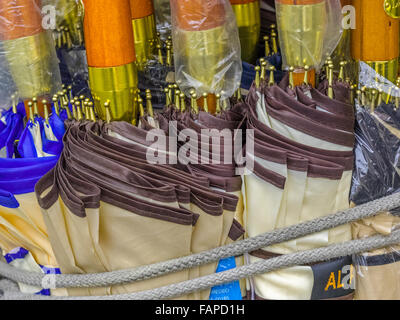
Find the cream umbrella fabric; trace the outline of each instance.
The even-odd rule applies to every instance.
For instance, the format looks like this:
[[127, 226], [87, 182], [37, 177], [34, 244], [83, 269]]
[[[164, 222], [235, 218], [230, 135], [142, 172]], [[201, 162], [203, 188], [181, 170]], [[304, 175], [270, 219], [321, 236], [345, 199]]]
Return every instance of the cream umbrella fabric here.
[[[253, 85], [248, 97], [247, 128], [254, 130], [255, 146], [255, 170], [253, 176], [245, 176], [245, 202], [246, 230], [249, 236], [254, 236], [267, 231], [313, 219], [349, 207], [348, 197], [350, 188], [352, 165], [352, 147], [354, 139], [352, 120], [346, 120], [343, 116], [316, 109], [300, 102], [276, 86], [261, 88], [259, 93]], [[253, 297], [264, 299], [311, 299], [318, 284], [314, 282], [316, 268], [309, 266], [299, 266], [252, 278]], [[350, 226], [344, 226], [251, 253], [249, 260], [253, 262], [276, 255], [314, 248], [348, 240], [351, 238]], [[258, 164], [270, 174], [278, 175], [283, 180], [279, 188], [269, 180], [256, 177]], [[273, 199], [265, 200], [273, 195]]]
[[[151, 263], [206, 250], [222, 245], [227, 241], [234, 222], [233, 218], [239, 198], [226, 192], [210, 189], [208, 179], [188, 173], [168, 165], [150, 165], [145, 157], [148, 146], [141, 137], [141, 132], [123, 123], [112, 123], [108, 125], [103, 123], [77, 122], [70, 125], [64, 139], [65, 149], [52, 178], [47, 177], [40, 182], [37, 191], [44, 214], [46, 223], [53, 232], [49, 232], [52, 245], [58, 247], [59, 263], [62, 271], [77, 273], [119, 269]], [[131, 237], [137, 241], [141, 237], [150, 242], [150, 229], [145, 225], [156, 225], [161, 220], [162, 230], [170, 230], [164, 234], [161, 230], [155, 242], [148, 246], [155, 245], [154, 250], [146, 247], [146, 253], [156, 257], [149, 257], [136, 254], [137, 260], [131, 260], [125, 257], [135, 256], [134, 250], [140, 250], [131, 243], [122, 253], [117, 252], [116, 242], [120, 235], [116, 226], [121, 221], [125, 221], [119, 228], [126, 231], [132, 220], [142, 231]], [[137, 288], [148, 288], [161, 283], [148, 281], [141, 286], [122, 286], [114, 288], [99, 288], [87, 294], [106, 294], [118, 292], [131, 292]], [[166, 284], [215, 272], [216, 263], [178, 274], [183, 278], [162, 282]], [[176, 236], [175, 240], [165, 241], [165, 245], [174, 241], [173, 251], [162, 246], [162, 254], [155, 254], [159, 242], [165, 236], [178, 233], [171, 229], [185, 229]], [[167, 216], [183, 216], [184, 223], [174, 220], [165, 222], [164, 210]], [[74, 232], [82, 238], [81, 247], [69, 238]], [[189, 296], [184, 298], [201, 298], [208, 299], [209, 291], [205, 291], [199, 295]], [[124, 139], [107, 134], [111, 129]], [[159, 216], [147, 217], [151, 212], [159, 212]], [[132, 218], [128, 218], [128, 212], [121, 211], [121, 208], [131, 212]], [[79, 290], [72, 290], [69, 294], [78, 294]], [[189, 225], [186, 215], [192, 217]], [[120, 253], [119, 259], [111, 258]], [[145, 215], [146, 219], [135, 217]], [[182, 242], [188, 245], [181, 247]]]
[[[357, 255], [354, 260], [356, 272], [354, 272], [356, 280], [356, 289], [355, 300], [400, 300], [400, 285], [399, 281], [400, 273], [400, 262], [399, 245], [365, 253], [361, 255]], [[387, 235], [400, 225], [400, 217], [387, 213], [383, 213], [378, 216], [360, 221], [352, 224], [352, 230], [354, 239], [360, 239], [378, 234]]]
[[[66, 273], [99, 272], [123, 269], [162, 261], [190, 254], [190, 248], [193, 228], [198, 216], [187, 210], [152, 204], [146, 201], [134, 199], [110, 190], [103, 186], [98, 186], [68, 174], [68, 182], [64, 179], [62, 170], [54, 171], [40, 181], [37, 187], [37, 191], [48, 226], [53, 232], [49, 232], [53, 247], [57, 248], [57, 255], [61, 256], [59, 260], [61, 270]], [[88, 294], [111, 294], [136, 291], [156, 287], [160, 284], [168, 284], [188, 279], [188, 271], [166, 276], [158, 279], [130, 285], [107, 288], [88, 289]], [[82, 294], [84, 289], [70, 290], [70, 294]], [[53, 178], [57, 180], [57, 186], [51, 186]], [[68, 188], [65, 183], [72, 184], [73, 188]]]

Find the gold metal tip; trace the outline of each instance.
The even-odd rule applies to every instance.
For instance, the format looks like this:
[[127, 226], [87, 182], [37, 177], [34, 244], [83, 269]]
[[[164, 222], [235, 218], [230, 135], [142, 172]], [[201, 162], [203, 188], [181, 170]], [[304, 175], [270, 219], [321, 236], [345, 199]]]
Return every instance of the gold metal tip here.
[[378, 99], [377, 106], [379, 107], [383, 102], [383, 90], [380, 88], [379, 87], [378, 94]]
[[304, 75], [304, 84], [308, 85], [309, 84], [308, 79], [308, 75], [310, 68], [308, 65], [305, 65], [304, 70], [305, 70]]
[[221, 94], [217, 93], [216, 96], [216, 113], [219, 113], [217, 114], [221, 113]]
[[191, 106], [192, 112], [196, 113], [196, 115], [199, 111], [197, 103], [197, 94], [194, 92], [195, 93], [191, 94]]
[[166, 62], [167, 66], [172, 66], [172, 57], [171, 46], [169, 45], [165, 48], [167, 48], [167, 53]]
[[77, 120], [80, 121], [83, 119], [82, 108], [81, 110], [81, 105], [80, 101], [76, 101], [75, 104], [77, 112]]
[[180, 100], [180, 107], [181, 112], [184, 112], [186, 109], [185, 95], [182, 91], [182, 94], [181, 92], [179, 96]]
[[345, 79], [344, 70], [345, 64], [346, 66], [346, 61], [341, 61], [340, 64], [340, 69], [339, 73], [338, 80], [343, 82]]
[[78, 118], [78, 116], [77, 109], [75, 103], [80, 101], [74, 101], [72, 104], [71, 102], [72, 106], [72, 115], [75, 120], [79, 119]]
[[168, 88], [164, 88], [164, 92], [166, 97], [166, 105], [167, 107], [170, 106], [171, 102], [170, 99], [169, 90]]
[[350, 87], [350, 103], [354, 105], [355, 95], [355, 93], [356, 87], [352, 85]]
[[73, 96], [72, 91], [72, 86], [70, 86], [72, 85], [68, 86], [69, 98], [69, 100], [72, 100]]
[[52, 100], [54, 107], [54, 109], [56, 113], [59, 116], [60, 115], [59, 110], [58, 99], [57, 97], [53, 97]]
[[84, 116], [85, 120], [90, 120], [90, 116], [89, 105], [88, 107], [89, 102], [85, 100], [84, 103]]
[[272, 48], [273, 54], [277, 54], [278, 53], [277, 36], [276, 32], [274, 31], [271, 32]]
[[143, 117], [145, 116], [145, 112], [143, 104], [143, 100], [140, 96], [138, 99], [139, 107], [140, 116]]
[[328, 97], [332, 99], [334, 99], [333, 84], [333, 64], [329, 64], [328, 83]]
[[237, 95], [237, 99], [240, 101], [242, 100], [242, 96], [241, 89], [240, 87], [241, 83], [238, 83]]
[[294, 68], [292, 65], [289, 69], [289, 87], [293, 89], [294, 87], [294, 78], [293, 74], [295, 69]]
[[15, 95], [11, 95], [12, 105], [12, 112], [15, 114], [17, 114], [17, 110], [16, 97]]
[[105, 110], [106, 114], [106, 121], [107, 123], [111, 123], [112, 121], [112, 117], [110, 107], [110, 101], [109, 103], [108, 101], [104, 103]]
[[361, 90], [357, 89], [359, 90], [356, 90], [356, 96], [359, 103], [361, 104]]
[[96, 122], [96, 117], [94, 109], [94, 105], [93, 102], [89, 102], [88, 104], [90, 113], [90, 117], [91, 121]]
[[394, 88], [392, 85], [389, 89], [386, 99], [386, 104], [389, 104], [391, 100], [391, 98], [392, 92]]
[[47, 100], [43, 99], [45, 100], [42, 100], [42, 102], [44, 109], [44, 115], [46, 124], [49, 124], [49, 114], [48, 109]]
[[362, 106], [366, 107], [365, 106], [367, 105], [366, 96], [366, 90], [367, 90], [366, 86], [363, 86], [361, 89], [361, 102]]
[[161, 65], [164, 65], [163, 57], [161, 47], [162, 46], [158, 44], [156, 48], [157, 48], [158, 56], [158, 60]]
[[[71, 113], [68, 103], [64, 103], [63, 106], [66, 111], [68, 119], [71, 120], [74, 118], [75, 118]], [[74, 106], [73, 109], [74, 110], [75, 110]]]
[[208, 113], [209, 112], [208, 103], [208, 93], [203, 93], [203, 107], [204, 111]]
[[255, 82], [256, 88], [259, 88], [260, 86], [260, 68], [261, 70], [260, 66], [256, 66], [255, 69], [256, 73]]
[[371, 100], [370, 106], [371, 108], [371, 112], [374, 112], [376, 107], [376, 98], [377, 92], [374, 88], [372, 91]]
[[265, 81], [266, 76], [267, 62], [265, 61], [264, 60], [261, 64], [261, 75], [260, 77], [262, 81]]
[[271, 52], [269, 44], [269, 36], [265, 35], [263, 39], [265, 43], [265, 55], [266, 57], [270, 56]]
[[72, 43], [71, 36], [69, 30], [69, 28], [67, 27], [65, 27], [66, 38], [67, 48], [70, 49], [72, 48]]
[[270, 72], [269, 77], [269, 81], [268, 85], [271, 86], [273, 86], [275, 83], [274, 74], [275, 68], [274, 66], [270, 66], [269, 69]]
[[83, 38], [82, 29], [80, 23], [78, 23], [76, 27], [77, 30], [78, 40], [79, 45], [82, 45], [84, 41], [83, 42]]
[[168, 92], [170, 104], [173, 104], [173, 92], [174, 86], [173, 84], [169, 84], [168, 87]]
[[33, 106], [33, 111], [35, 116], [39, 116], [38, 106], [38, 102], [36, 97], [34, 97], [32, 98]]
[[30, 101], [28, 103], [29, 112], [29, 116], [30, 120], [34, 123], [36, 123], [35, 115], [33, 109], [33, 103], [34, 102]]
[[154, 113], [152, 103], [152, 96], [150, 90], [146, 90], [146, 105], [147, 113], [150, 117], [154, 117]]
[[175, 97], [174, 95], [175, 103], [175, 107], [178, 111], [179, 110], [181, 109], [180, 104], [180, 96], [181, 92], [178, 88], [175, 92]]

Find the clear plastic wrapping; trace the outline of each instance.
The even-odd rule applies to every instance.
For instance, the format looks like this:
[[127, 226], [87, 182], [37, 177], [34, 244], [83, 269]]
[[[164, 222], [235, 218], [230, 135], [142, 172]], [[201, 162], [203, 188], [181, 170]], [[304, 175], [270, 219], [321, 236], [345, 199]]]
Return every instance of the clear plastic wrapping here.
[[198, 97], [205, 93], [215, 94], [220, 93], [223, 100], [232, 96], [240, 84], [242, 69], [240, 40], [233, 10], [228, 0], [172, 0], [171, 5], [173, 28], [173, 41], [175, 64], [175, 74], [176, 82], [184, 93], [188, 95], [190, 90], [194, 89]]
[[[400, 300], [400, 245], [388, 247], [354, 256], [353, 262], [356, 268], [356, 283], [355, 300]], [[353, 224], [353, 238], [358, 239], [373, 236], [378, 234], [387, 235], [400, 227], [400, 219], [399, 212], [387, 212], [372, 218], [363, 220]]]
[[[351, 195], [351, 200], [356, 206], [400, 191], [400, 135], [398, 131], [400, 123], [395, 105], [382, 103], [371, 113], [369, 109], [362, 106], [357, 106], [356, 146], [355, 151], [356, 164], [353, 176]], [[385, 299], [396, 300], [400, 299], [400, 246], [393, 246], [354, 256], [353, 261], [356, 271], [356, 290], [355, 299], [366, 300]], [[378, 234], [387, 235], [400, 226], [399, 209], [391, 212], [385, 212], [375, 217], [362, 220], [352, 224], [353, 239], [360, 239]]]
[[307, 5], [300, 4], [296, 4], [296, 1], [289, 1], [275, 0], [278, 29], [280, 45], [283, 57], [284, 68], [295, 67], [303, 67], [307, 65], [318, 70], [323, 64], [326, 58], [331, 55], [337, 46], [340, 40], [342, 32], [342, 17], [340, 0], [317, 0], [309, 1]]
[[172, 27], [171, 20], [171, 12], [170, 1], [168, 0], [154, 0], [154, 4], [155, 14], [156, 18], [157, 30], [160, 34], [161, 39], [165, 41], [171, 34]]
[[[6, 66], [1, 70], [0, 87], [0, 91], [8, 93], [14, 91], [15, 96], [23, 100], [30, 99], [33, 97], [41, 97], [50, 96], [60, 90], [61, 86], [61, 80], [57, 57], [51, 31], [43, 28], [43, 22], [41, 2], [32, 0], [21, 0], [12, 2], [6, 1], [2, 1], [0, 5], [0, 61]], [[7, 100], [3, 106], [7, 106]]]
[[[358, 205], [398, 192], [400, 192], [400, 139], [389, 131], [378, 119], [375, 114], [371, 114], [368, 110], [358, 106], [357, 111], [356, 142], [355, 150], [356, 164], [353, 179], [351, 195], [351, 201]], [[377, 111], [382, 109], [378, 108]]]
[[56, 18], [55, 23], [56, 23], [55, 34], [56, 42], [61, 37], [67, 38], [67, 41], [70, 41], [70, 45], [76, 46], [80, 46], [82, 44], [83, 32], [83, 28], [82, 23], [84, 12], [84, 8], [82, 0], [42, 0], [42, 7], [47, 9], [51, 11], [51, 10], [55, 9], [56, 14]]

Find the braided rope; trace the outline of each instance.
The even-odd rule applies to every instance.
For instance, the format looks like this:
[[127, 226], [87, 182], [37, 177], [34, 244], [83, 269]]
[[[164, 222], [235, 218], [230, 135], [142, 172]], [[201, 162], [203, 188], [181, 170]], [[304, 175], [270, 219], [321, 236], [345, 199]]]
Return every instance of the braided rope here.
[[[382, 212], [389, 211], [400, 207], [400, 192], [348, 210], [296, 225], [266, 233], [259, 236], [240, 241], [226, 246], [213, 249], [209, 251], [147, 266], [124, 270], [115, 271], [104, 273], [89, 274], [61, 275], [56, 275], [56, 288], [64, 288], [105, 287], [114, 285], [125, 284], [148, 279], [218, 261], [218, 260], [234, 256], [238, 256], [275, 244], [295, 239], [362, 219], [374, 216]], [[5, 263], [0, 261], [0, 275], [13, 281], [26, 284], [37, 287], [42, 287], [43, 279], [47, 275], [19, 270]]]
[[223, 272], [159, 288], [136, 293], [108, 296], [68, 297], [47, 297], [35, 295], [28, 295], [20, 293], [14, 285], [7, 280], [0, 283], [0, 291], [3, 290], [3, 300], [13, 299], [26, 300], [157, 300], [178, 297], [197, 291], [206, 289], [216, 285], [224, 284], [236, 280], [270, 272], [278, 269], [318, 262], [373, 250], [400, 243], [400, 229], [387, 236], [380, 235], [364, 239], [351, 241], [341, 244], [285, 255], [267, 260], [264, 260], [244, 266]]

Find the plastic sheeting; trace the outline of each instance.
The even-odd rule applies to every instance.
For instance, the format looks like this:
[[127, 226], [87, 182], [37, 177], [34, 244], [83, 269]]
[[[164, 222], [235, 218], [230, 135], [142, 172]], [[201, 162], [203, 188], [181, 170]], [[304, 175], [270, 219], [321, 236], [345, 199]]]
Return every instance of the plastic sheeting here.
[[0, 62], [3, 67], [0, 76], [0, 91], [6, 95], [1, 95], [0, 107], [4, 108], [10, 106], [11, 101], [10, 92], [14, 93], [17, 97], [23, 100], [35, 97], [51, 96], [61, 88], [61, 80], [57, 57], [51, 30], [44, 30], [46, 16], [42, 16], [42, 10], [41, 1], [37, 0], [19, 0], [11, 2], [3, 0], [0, 4]]
[[[400, 191], [400, 134], [398, 130], [400, 126], [399, 113], [393, 104], [382, 104], [372, 113], [367, 109], [357, 105], [357, 119], [355, 156], [356, 162], [350, 199], [356, 206]], [[356, 299], [365, 300], [385, 299], [396, 300], [400, 299], [400, 270], [399, 266], [400, 258], [400, 246], [393, 246], [355, 256], [353, 262], [356, 268]], [[379, 216], [357, 222], [352, 224], [353, 239], [358, 239], [378, 234], [387, 235], [400, 226], [399, 209], [391, 212], [384, 212]]]
[[173, 29], [173, 41], [175, 64], [175, 72], [176, 82], [184, 93], [188, 96], [191, 89], [195, 90], [199, 98], [203, 93], [220, 94], [223, 101], [232, 96], [240, 84], [242, 69], [240, 40], [233, 10], [228, 0], [172, 0], [171, 5]]
[[303, 67], [306, 65], [319, 69], [323, 64], [326, 58], [331, 55], [337, 46], [340, 40], [342, 32], [342, 17], [340, 0], [317, 0], [311, 1], [306, 5], [299, 5], [294, 3], [297, 1], [289, 1], [275, 0], [279, 39], [283, 58], [284, 68], [295, 67]]

